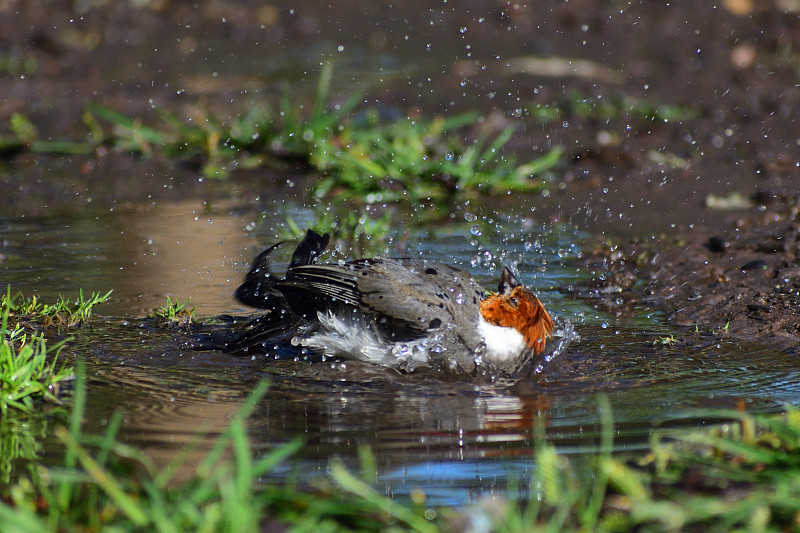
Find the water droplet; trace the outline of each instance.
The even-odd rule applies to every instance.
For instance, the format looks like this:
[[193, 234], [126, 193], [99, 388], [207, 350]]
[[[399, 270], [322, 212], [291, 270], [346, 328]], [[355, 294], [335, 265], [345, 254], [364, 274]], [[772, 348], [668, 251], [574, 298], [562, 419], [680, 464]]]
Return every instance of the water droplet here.
[[481, 236], [482, 232], [479, 225], [475, 224], [476, 225], [473, 225], [470, 231], [471, 234], [475, 236]]

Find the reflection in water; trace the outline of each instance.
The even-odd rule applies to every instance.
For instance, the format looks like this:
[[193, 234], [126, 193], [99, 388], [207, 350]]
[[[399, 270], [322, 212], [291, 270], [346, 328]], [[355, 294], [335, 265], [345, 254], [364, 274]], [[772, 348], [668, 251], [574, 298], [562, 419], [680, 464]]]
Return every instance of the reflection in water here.
[[113, 290], [111, 302], [96, 310], [102, 314], [125, 316], [142, 316], [165, 303], [166, 295], [203, 304], [203, 314], [213, 314], [244, 310], [232, 299], [232, 292], [248, 262], [255, 242], [245, 227], [250, 221], [230, 215], [230, 205], [211, 209], [198, 199], [141, 209], [108, 213], [102, 216], [73, 219], [39, 220], [23, 223], [15, 222], [0, 226], [3, 230], [3, 278], [12, 285], [12, 290], [47, 298], [73, 294], [81, 287], [85, 292]]
[[142, 447], [164, 466], [179, 452], [193, 449], [178, 479], [188, 475], [226, 426], [256, 382], [266, 377], [273, 385], [250, 419], [250, 437], [256, 452], [276, 447], [300, 435], [306, 442], [294, 471], [302, 479], [326, 475], [329, 458], [340, 455], [355, 470], [357, 448], [366, 445], [374, 451], [377, 466], [376, 483], [389, 493], [401, 496], [422, 488], [432, 504], [455, 504], [503, 490], [510, 479], [525, 484], [535, 466], [536, 439], [542, 438], [579, 460], [583, 454], [598, 449], [600, 440], [598, 395], [605, 395], [611, 403], [615, 422], [615, 448], [621, 451], [645, 447], [652, 428], [700, 427], [710, 422], [708, 408], [734, 408], [742, 401], [751, 412], [777, 410], [786, 402], [800, 403], [800, 377], [788, 356], [734, 343], [670, 351], [652, 347], [649, 336], [620, 330], [610, 340], [601, 327], [584, 328], [584, 341], [550, 364], [543, 374], [524, 379], [489, 382], [472, 379], [457, 381], [423, 373], [405, 374], [361, 363], [313, 362], [271, 357], [235, 358], [216, 352], [190, 350], [181, 335], [153, 331], [137, 322], [96, 325], [92, 334], [80, 335], [69, 350], [92, 360], [90, 390], [91, 418], [96, 425], [118, 407], [126, 413], [121, 438]]
[[212, 353], [200, 354], [188, 348], [179, 331], [171, 334], [153, 330], [151, 325], [142, 321], [106, 320], [91, 327], [93, 331], [77, 335], [67, 346], [66, 357], [86, 359], [88, 376], [88, 406], [84, 431], [91, 434], [103, 433], [107, 422], [117, 409], [124, 414], [119, 436], [122, 441], [132, 443], [147, 452], [159, 466], [165, 466], [180, 453], [187, 454], [179, 472], [173, 472], [173, 479], [179, 481], [189, 476], [211, 448], [217, 437], [226, 429], [250, 390], [259, 381], [257, 376], [241, 379], [236, 368], [242, 368], [238, 361]]
[[68, 415], [67, 410], [61, 407], [45, 408], [43, 413], [26, 414], [11, 408], [0, 415], [0, 488], [14, 483], [18, 475], [26, 473], [23, 464], [34, 463], [40, 459], [43, 451], [43, 442], [54, 424], [63, 424], [67, 419]]

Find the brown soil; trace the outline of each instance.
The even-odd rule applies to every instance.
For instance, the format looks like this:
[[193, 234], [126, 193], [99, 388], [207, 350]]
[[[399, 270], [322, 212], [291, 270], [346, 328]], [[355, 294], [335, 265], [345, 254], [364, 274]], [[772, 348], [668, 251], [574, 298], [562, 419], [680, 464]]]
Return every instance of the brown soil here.
[[800, 196], [789, 198], [773, 198], [761, 205], [756, 212], [733, 218], [714, 231], [702, 230], [687, 232], [674, 242], [639, 241], [617, 246], [602, 245], [580, 258], [593, 273], [592, 282], [576, 289], [579, 295], [596, 299], [622, 313], [629, 305], [643, 302], [667, 310], [668, 319], [679, 325], [695, 326], [701, 330], [748, 340], [757, 339], [800, 355]]

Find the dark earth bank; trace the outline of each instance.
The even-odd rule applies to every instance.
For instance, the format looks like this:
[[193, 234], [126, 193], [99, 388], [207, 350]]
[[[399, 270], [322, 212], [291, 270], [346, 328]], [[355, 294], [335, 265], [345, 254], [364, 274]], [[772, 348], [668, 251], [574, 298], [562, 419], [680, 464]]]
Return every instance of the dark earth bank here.
[[643, 301], [668, 310], [668, 318], [675, 323], [743, 339], [759, 339], [795, 354], [800, 353], [800, 224], [798, 220], [800, 197], [762, 198], [757, 210], [731, 217], [716, 230], [705, 229], [686, 232], [670, 243], [646, 240], [618, 245], [601, 245], [581, 257], [582, 264], [594, 271], [593, 281], [575, 290], [581, 296], [600, 299], [604, 306], [624, 312], [626, 305]]

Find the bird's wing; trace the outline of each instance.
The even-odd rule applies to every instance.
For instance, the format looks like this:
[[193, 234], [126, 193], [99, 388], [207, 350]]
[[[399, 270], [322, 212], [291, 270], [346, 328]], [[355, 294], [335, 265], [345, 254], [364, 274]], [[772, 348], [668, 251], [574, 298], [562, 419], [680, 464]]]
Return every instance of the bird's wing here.
[[357, 279], [362, 302], [376, 312], [389, 316], [398, 321], [423, 330], [445, 328], [455, 325], [461, 328], [476, 326], [479, 304], [483, 291], [480, 285], [467, 273], [444, 264], [420, 259], [386, 259], [375, 263], [367, 270], [360, 272]]
[[365, 261], [341, 264], [303, 265], [290, 268], [287, 272], [286, 278], [278, 283], [282, 292], [290, 291], [307, 293], [312, 296], [318, 296], [333, 300], [338, 304], [342, 304], [357, 307], [361, 307], [357, 281], [358, 272], [369, 266]]
[[436, 262], [413, 258], [399, 259], [376, 258], [340, 264], [304, 265], [290, 269], [285, 280], [279, 283], [281, 292], [297, 291], [334, 301], [338, 305], [347, 305], [362, 311], [375, 313], [395, 324], [423, 331], [450, 327], [452, 325], [468, 329], [475, 329], [483, 289], [472, 276], [461, 270]]

